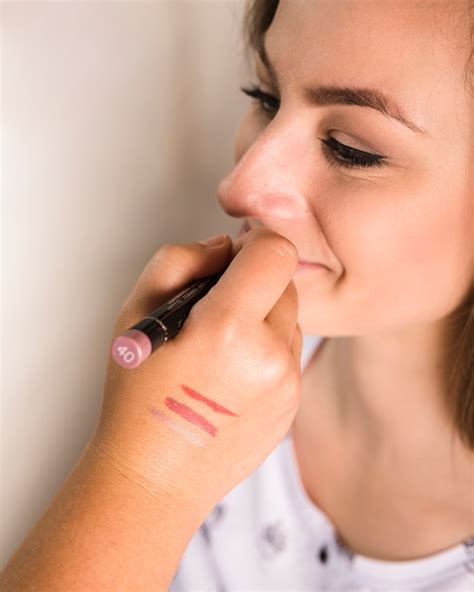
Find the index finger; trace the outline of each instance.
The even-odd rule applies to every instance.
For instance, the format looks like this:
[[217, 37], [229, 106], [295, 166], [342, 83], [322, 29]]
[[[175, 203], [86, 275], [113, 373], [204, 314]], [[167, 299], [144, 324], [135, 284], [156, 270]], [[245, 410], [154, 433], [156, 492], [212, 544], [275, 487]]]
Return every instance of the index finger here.
[[208, 293], [209, 299], [234, 313], [238, 318], [247, 320], [251, 322], [262, 322], [279, 299], [290, 282], [298, 264], [298, 253], [294, 244], [283, 236], [267, 228], [258, 227], [251, 230], [237, 240], [234, 244], [237, 253], [219, 280]]

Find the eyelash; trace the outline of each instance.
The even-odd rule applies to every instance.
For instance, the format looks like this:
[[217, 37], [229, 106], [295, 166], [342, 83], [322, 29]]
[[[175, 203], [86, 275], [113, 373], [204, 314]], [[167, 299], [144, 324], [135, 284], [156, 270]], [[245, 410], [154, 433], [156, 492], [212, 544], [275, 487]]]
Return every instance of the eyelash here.
[[[383, 161], [386, 157], [361, 151], [351, 147], [342, 144], [330, 136], [328, 139], [319, 138], [330, 150], [326, 152], [329, 164], [349, 168], [361, 168], [378, 167], [383, 166]], [[260, 111], [272, 118], [278, 110], [279, 106], [279, 100], [269, 94], [264, 92], [256, 85], [249, 87], [241, 87], [241, 91], [245, 94], [255, 99]], [[335, 156], [338, 155], [342, 157]]]

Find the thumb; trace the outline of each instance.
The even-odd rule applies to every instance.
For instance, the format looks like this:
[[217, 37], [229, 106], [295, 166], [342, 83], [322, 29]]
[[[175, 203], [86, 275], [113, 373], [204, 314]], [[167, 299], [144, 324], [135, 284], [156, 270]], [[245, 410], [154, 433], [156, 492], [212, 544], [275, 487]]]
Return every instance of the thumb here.
[[298, 322], [296, 326], [291, 345], [291, 350], [296, 360], [299, 365], [301, 364], [301, 358], [303, 346], [303, 335], [301, 327]]
[[204, 244], [200, 241], [192, 243], [164, 243], [150, 259], [123, 305], [114, 333], [118, 333], [127, 329], [168, 300], [188, 284], [198, 279], [223, 271], [229, 263], [230, 258], [232, 241], [228, 235], [224, 234], [222, 242]]
[[201, 244], [214, 247], [215, 246], [222, 246], [225, 242], [228, 237], [229, 239], [228, 235], [224, 234], [220, 234], [214, 235], [207, 239], [202, 240], [197, 243]]

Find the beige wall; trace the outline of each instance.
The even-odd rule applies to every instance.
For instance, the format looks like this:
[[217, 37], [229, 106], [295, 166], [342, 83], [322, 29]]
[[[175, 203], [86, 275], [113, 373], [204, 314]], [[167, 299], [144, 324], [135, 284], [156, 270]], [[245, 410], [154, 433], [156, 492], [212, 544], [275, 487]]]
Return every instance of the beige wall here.
[[248, 79], [239, 35], [243, 1], [172, 0], [155, 2], [112, 1], [6, 2], [1, 3], [2, 97], [2, 233], [3, 261], [1, 491], [2, 566], [36, 521], [72, 467], [91, 434], [98, 416], [110, 335], [117, 312], [152, 253], [164, 242], [190, 242], [223, 230], [234, 236], [240, 224], [220, 209], [215, 194], [217, 183], [233, 165], [233, 137], [248, 100], [238, 90]]

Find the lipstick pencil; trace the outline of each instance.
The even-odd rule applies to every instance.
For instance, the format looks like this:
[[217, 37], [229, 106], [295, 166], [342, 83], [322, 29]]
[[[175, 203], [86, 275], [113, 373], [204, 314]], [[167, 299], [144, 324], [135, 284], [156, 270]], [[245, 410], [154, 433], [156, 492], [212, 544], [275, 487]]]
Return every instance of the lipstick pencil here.
[[112, 346], [112, 356], [117, 363], [125, 368], [133, 369], [137, 367], [165, 342], [174, 338], [178, 333], [194, 304], [204, 296], [219, 279], [225, 271], [193, 281], [170, 299], [130, 328], [123, 334], [114, 340]]

